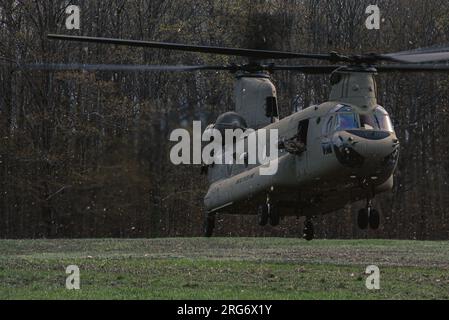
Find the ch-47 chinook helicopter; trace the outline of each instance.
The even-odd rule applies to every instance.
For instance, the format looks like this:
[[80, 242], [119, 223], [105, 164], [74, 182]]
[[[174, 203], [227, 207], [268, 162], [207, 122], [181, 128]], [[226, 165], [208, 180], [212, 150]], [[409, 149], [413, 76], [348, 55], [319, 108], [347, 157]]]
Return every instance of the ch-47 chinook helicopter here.
[[[337, 53], [321, 54], [242, 49], [130, 40], [64, 35], [47, 35], [50, 39], [152, 48], [243, 57], [250, 59], [250, 63], [243, 65], [199, 66], [181, 66], [53, 64], [35, 64], [26, 66], [32, 69], [106, 71], [199, 71], [206, 70], [229, 71], [235, 74], [235, 111], [220, 115], [215, 124], [208, 127], [220, 130], [227, 128], [240, 129], [277, 129], [279, 134], [278, 154], [278, 170], [275, 175], [263, 176], [259, 171], [261, 163], [253, 165], [241, 164], [205, 165], [202, 172], [207, 172], [210, 186], [205, 198], [205, 236], [212, 236], [216, 213], [257, 215], [259, 225], [278, 225], [283, 216], [305, 216], [304, 238], [311, 241], [314, 236], [312, 216], [330, 213], [356, 201], [366, 200], [366, 207], [359, 210], [358, 225], [362, 229], [379, 227], [380, 219], [379, 214], [372, 204], [376, 195], [392, 189], [394, 172], [398, 161], [400, 145], [388, 113], [377, 103], [375, 73], [392, 72], [440, 72], [449, 70], [449, 64], [435, 64], [436, 61], [449, 61], [449, 48], [428, 48], [389, 54], [342, 55]], [[276, 91], [269, 74], [278, 71], [289, 71], [307, 74], [330, 74], [331, 89], [329, 101], [302, 110], [279, 120]], [[309, 59], [329, 61], [332, 65], [278, 65], [262, 62], [273, 59]]]

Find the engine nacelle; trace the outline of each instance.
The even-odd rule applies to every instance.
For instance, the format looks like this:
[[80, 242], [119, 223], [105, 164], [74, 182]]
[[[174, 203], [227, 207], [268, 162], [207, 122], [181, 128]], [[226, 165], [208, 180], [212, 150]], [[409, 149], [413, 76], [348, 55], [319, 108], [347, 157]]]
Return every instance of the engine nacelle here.
[[247, 124], [250, 128], [257, 129], [264, 127], [274, 122], [279, 121], [279, 116], [277, 102], [277, 95], [275, 86], [271, 81], [269, 75], [261, 73], [259, 74], [244, 74], [238, 75], [234, 90], [235, 90], [236, 104], [236, 112], [246, 120]]

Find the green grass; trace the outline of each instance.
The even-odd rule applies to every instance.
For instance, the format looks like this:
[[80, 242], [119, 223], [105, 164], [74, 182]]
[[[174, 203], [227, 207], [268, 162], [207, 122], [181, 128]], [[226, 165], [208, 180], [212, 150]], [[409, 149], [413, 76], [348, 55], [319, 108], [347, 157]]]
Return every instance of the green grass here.
[[[321, 240], [310, 242], [296, 239], [260, 238], [221, 238], [203, 239], [180, 238], [176, 239], [130, 240], [0, 240], [0, 299], [449, 299], [449, 242], [429, 242], [373, 240], [339, 241]], [[365, 288], [365, 268], [372, 264], [378, 265], [381, 271], [381, 290], [370, 291]], [[65, 289], [65, 268], [69, 265], [78, 265], [81, 273], [81, 290], [71, 291]]]

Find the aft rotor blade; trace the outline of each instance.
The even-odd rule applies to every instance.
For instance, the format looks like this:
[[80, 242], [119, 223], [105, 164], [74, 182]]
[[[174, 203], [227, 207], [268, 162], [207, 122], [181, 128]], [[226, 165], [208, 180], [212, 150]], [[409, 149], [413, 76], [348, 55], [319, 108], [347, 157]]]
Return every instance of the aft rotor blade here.
[[393, 65], [379, 65], [374, 67], [379, 71], [383, 73], [390, 72], [449, 72], [449, 64], [407, 64], [399, 64]]
[[19, 65], [20, 68], [31, 70], [40, 70], [63, 71], [104, 71], [127, 72], [179, 72], [217, 70], [217, 71], [224, 70], [230, 70], [231, 67], [225, 66], [193, 66], [175, 65], [171, 66], [159, 65], [126, 65], [104, 64], [58, 64], [38, 63], [33, 64], [27, 64]]
[[[383, 73], [390, 72], [445, 72], [449, 71], [449, 64], [382, 64], [380, 65], [372, 65], [371, 67], [378, 71]], [[329, 74], [341, 68], [346, 68], [342, 65], [308, 65], [288, 66], [284, 66], [274, 65], [268, 70], [277, 71], [296, 71], [307, 74]]]
[[410, 51], [405, 51], [401, 52], [382, 55], [382, 56], [395, 61], [409, 63], [439, 62], [440, 61], [449, 61], [449, 47], [437, 47], [423, 48]]
[[[371, 67], [378, 71], [379, 73], [398, 72], [449, 72], [449, 64], [383, 64], [381, 65], [372, 65]], [[268, 70], [273, 71], [287, 71], [300, 72], [306, 74], [329, 74], [341, 68], [343, 69], [346, 67], [342, 65], [308, 65], [286, 66], [272, 65], [274, 66], [268, 67]]]
[[291, 71], [298, 72], [306, 74], [329, 74], [343, 66], [335, 65], [305, 65], [289, 66], [285, 66], [275, 65], [269, 68], [270, 71]]
[[332, 60], [334, 56], [329, 54], [317, 54], [297, 53], [278, 51], [264, 50], [244, 49], [223, 47], [207, 46], [181, 44], [161, 42], [147, 41], [131, 40], [108, 38], [95, 37], [77, 36], [65, 35], [49, 34], [48, 37], [50, 39], [68, 41], [74, 41], [92, 43], [108, 44], [128, 46], [148, 48], [155, 48], [179, 51], [204, 53], [246, 57], [260, 59], [287, 59], [302, 58], [326, 60]]

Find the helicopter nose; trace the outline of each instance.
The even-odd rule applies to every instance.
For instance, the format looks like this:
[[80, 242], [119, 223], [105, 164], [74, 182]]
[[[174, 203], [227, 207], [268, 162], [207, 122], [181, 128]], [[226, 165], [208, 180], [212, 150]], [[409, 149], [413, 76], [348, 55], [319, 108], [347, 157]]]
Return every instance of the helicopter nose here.
[[333, 140], [335, 153], [340, 163], [346, 167], [363, 169], [368, 174], [380, 174], [381, 172], [393, 170], [397, 162], [399, 151], [399, 141], [393, 133], [382, 131], [353, 130], [336, 133]]

